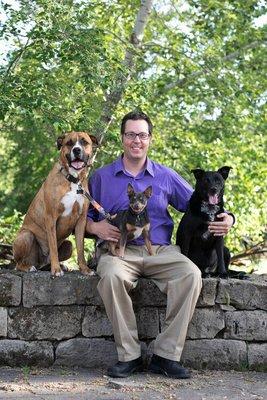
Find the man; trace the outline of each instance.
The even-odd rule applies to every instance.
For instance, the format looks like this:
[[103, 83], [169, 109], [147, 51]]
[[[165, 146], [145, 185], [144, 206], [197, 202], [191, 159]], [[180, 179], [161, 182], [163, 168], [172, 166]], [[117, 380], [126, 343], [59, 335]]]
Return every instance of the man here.
[[[149, 255], [144, 245], [143, 239], [139, 238], [127, 245], [124, 258], [112, 256], [107, 250], [102, 249], [97, 269], [100, 278], [98, 289], [113, 327], [114, 337], [118, 353], [118, 363], [108, 369], [108, 375], [115, 377], [126, 377], [134, 372], [142, 370], [142, 361], [135, 316], [129, 291], [136, 286], [138, 278], [142, 276], [152, 279], [162, 292], [167, 293], [167, 306], [165, 323], [162, 331], [155, 340], [152, 359], [148, 368], [152, 372], [163, 374], [175, 378], [189, 378], [190, 374], [179, 362], [186, 337], [187, 329], [195, 308], [202, 284], [200, 271], [191, 261], [181, 254], [178, 246], [171, 245], [173, 222], [167, 210], [168, 205], [172, 205], [176, 210], [184, 212], [192, 193], [190, 185], [174, 171], [150, 160], [147, 155], [152, 138], [152, 124], [148, 116], [141, 112], [131, 112], [124, 116], [121, 126], [121, 136], [123, 151], [122, 156], [111, 164], [96, 170], [90, 181], [90, 191], [94, 199], [101, 204], [106, 211], [113, 214], [128, 207], [127, 186], [130, 182], [136, 191], [142, 191], [152, 184], [153, 195], [148, 201], [148, 211], [150, 222], [150, 236], [155, 255]], [[102, 239], [117, 242], [120, 236], [119, 230], [90, 209], [86, 228], [87, 232]], [[210, 231], [217, 235], [225, 235], [233, 224], [233, 216], [223, 212], [221, 222], [210, 223]]]

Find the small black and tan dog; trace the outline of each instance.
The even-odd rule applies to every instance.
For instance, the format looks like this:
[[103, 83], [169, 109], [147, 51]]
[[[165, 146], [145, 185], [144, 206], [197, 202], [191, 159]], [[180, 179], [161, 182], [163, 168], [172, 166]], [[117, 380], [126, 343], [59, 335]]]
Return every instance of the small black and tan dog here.
[[208, 224], [213, 221], [219, 220], [216, 216], [224, 211], [224, 207], [223, 198], [225, 181], [227, 178], [231, 167], [225, 166], [215, 171], [205, 171], [201, 169], [195, 169], [191, 171], [194, 175], [196, 179], [196, 185], [187, 209], [179, 225], [176, 236], [176, 244], [180, 246], [182, 254], [186, 256], [198, 266], [202, 272], [203, 277], [214, 275], [225, 279], [228, 275], [228, 268], [230, 261], [230, 252], [224, 245], [224, 240], [222, 236], [214, 236], [208, 229]]
[[[152, 186], [147, 187], [144, 192], [135, 192], [133, 186], [129, 183], [127, 188], [127, 192], [129, 197], [129, 209], [120, 211], [112, 217], [110, 222], [120, 229], [121, 236], [118, 244], [113, 242], [108, 242], [110, 252], [115, 256], [124, 257], [126, 242], [135, 239], [142, 235], [143, 235], [146, 247], [150, 255], [154, 255], [149, 235], [150, 224], [147, 209], [147, 202], [152, 194]], [[116, 249], [117, 245], [119, 249]]]

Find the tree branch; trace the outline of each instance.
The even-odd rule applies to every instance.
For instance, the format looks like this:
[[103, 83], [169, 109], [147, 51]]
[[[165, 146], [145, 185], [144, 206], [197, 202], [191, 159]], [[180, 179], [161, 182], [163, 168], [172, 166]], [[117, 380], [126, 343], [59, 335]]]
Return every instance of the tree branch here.
[[[168, 84], [163, 88], [162, 87], [161, 93], [165, 93], [172, 89], [176, 87], [183, 87], [187, 82], [188, 81], [196, 78], [197, 77], [207, 73], [210, 72], [211, 68], [205, 68], [201, 70], [194, 72], [183, 78], [175, 81]], [[266, 43], [267, 42], [259, 41], [255, 41], [251, 43], [234, 52], [227, 55], [221, 59], [220, 64], [234, 59], [239, 55], [246, 50], [251, 49], [258, 47], [258, 46]]]
[[8, 67], [3, 79], [3, 83], [5, 83], [5, 81], [8, 76], [16, 67], [19, 61], [23, 54], [26, 50], [26, 49], [32, 45], [32, 43], [29, 44], [30, 39], [28, 38], [27, 42], [26, 43], [23, 48], [19, 49], [17, 54], [15, 58], [11, 61], [9, 66]]
[[267, 253], [266, 243], [263, 241], [249, 248], [242, 252], [231, 257], [231, 263], [233, 263], [238, 260], [241, 259], [251, 257], [256, 255], [265, 254]]
[[95, 127], [94, 131], [98, 137], [100, 143], [101, 143], [112, 121], [114, 112], [121, 99], [129, 80], [133, 73], [134, 68], [136, 51], [141, 45], [145, 29], [152, 6], [153, 0], [142, 0], [140, 8], [137, 15], [134, 27], [129, 39], [129, 46], [126, 50], [123, 62], [122, 63], [122, 70], [118, 70], [114, 84], [109, 93], [106, 93], [105, 97], [106, 99], [101, 117], [97, 127]]

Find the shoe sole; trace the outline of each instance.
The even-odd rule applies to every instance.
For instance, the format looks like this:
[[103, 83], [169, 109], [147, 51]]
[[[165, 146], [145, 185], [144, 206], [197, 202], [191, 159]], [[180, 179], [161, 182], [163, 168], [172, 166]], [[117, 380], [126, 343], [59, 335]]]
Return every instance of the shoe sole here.
[[166, 377], [178, 379], [188, 379], [192, 377], [189, 375], [180, 376], [169, 374], [164, 370], [158, 367], [150, 367], [148, 370], [148, 371], [156, 374], [165, 375]]
[[140, 367], [137, 367], [126, 373], [118, 374], [107, 373], [108, 376], [115, 378], [125, 378], [129, 376], [134, 373], [139, 372], [143, 372], [143, 366], [138, 366]]

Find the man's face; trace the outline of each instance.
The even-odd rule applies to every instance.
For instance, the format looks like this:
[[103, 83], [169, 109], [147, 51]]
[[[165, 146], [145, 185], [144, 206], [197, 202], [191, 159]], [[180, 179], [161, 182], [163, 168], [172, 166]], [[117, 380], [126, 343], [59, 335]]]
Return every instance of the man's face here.
[[145, 160], [151, 140], [151, 135], [146, 139], [141, 140], [139, 136], [136, 136], [135, 139], [130, 139], [125, 136], [125, 134], [130, 133], [135, 133], [139, 134], [141, 133], [145, 133], [149, 134], [149, 130], [148, 123], [144, 120], [127, 120], [125, 127], [124, 133], [125, 133], [122, 137], [122, 141], [124, 153], [124, 157], [125, 157], [129, 160]]

